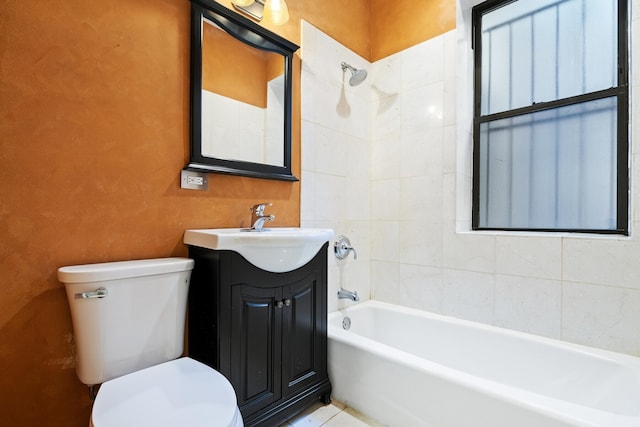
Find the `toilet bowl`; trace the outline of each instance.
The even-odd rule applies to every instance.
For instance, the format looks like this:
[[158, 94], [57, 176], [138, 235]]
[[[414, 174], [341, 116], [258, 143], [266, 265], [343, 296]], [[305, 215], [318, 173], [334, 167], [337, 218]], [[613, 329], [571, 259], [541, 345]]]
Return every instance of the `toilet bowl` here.
[[183, 357], [108, 381], [101, 386], [94, 403], [90, 426], [95, 427], [124, 427], [128, 426], [171, 427], [243, 427], [243, 422], [236, 403], [236, 395], [229, 381], [217, 371], [201, 363], [187, 357]]
[[163, 258], [61, 267], [58, 271], [58, 278], [65, 286], [72, 319], [76, 349], [76, 372], [81, 382], [90, 386], [101, 384], [93, 405], [90, 426], [99, 427], [240, 427], [244, 424], [237, 405], [236, 394], [229, 381], [217, 371], [188, 357], [181, 357], [183, 350], [187, 297], [193, 260], [185, 258]]

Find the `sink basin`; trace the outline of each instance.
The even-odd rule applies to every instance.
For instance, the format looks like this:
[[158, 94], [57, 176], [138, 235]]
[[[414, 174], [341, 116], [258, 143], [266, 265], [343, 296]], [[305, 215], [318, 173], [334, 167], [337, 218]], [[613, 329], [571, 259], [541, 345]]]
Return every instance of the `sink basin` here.
[[335, 234], [332, 229], [301, 228], [284, 228], [266, 228], [261, 231], [248, 231], [239, 228], [207, 229], [186, 230], [183, 238], [184, 244], [216, 250], [231, 250], [237, 252], [254, 265], [264, 270], [272, 272], [283, 272], [295, 270], [309, 262], [317, 253], [324, 243], [331, 240]]

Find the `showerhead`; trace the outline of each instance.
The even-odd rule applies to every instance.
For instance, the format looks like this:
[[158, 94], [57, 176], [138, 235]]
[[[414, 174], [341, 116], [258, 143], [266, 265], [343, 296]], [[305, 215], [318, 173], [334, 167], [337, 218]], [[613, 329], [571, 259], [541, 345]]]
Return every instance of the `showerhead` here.
[[347, 69], [351, 71], [352, 75], [349, 80], [350, 86], [356, 86], [362, 83], [366, 79], [367, 75], [367, 71], [364, 69], [359, 70], [350, 65], [345, 62], [341, 62], [341, 67], [343, 71], [347, 70]]

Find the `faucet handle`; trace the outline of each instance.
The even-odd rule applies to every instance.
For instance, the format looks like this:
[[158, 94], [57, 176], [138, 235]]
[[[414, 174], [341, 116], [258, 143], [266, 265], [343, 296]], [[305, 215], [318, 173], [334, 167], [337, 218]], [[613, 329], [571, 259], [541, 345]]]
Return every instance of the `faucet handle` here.
[[341, 260], [346, 258], [349, 254], [349, 252], [353, 252], [355, 261], [357, 258], [357, 254], [356, 250], [352, 247], [349, 239], [345, 236], [339, 236], [337, 240], [334, 244], [334, 252], [336, 257]]
[[261, 203], [254, 205], [251, 209], [250, 207], [251, 212], [255, 214], [256, 216], [260, 216], [264, 214], [264, 211], [267, 206], [272, 206], [272, 202], [264, 202], [266, 203]]

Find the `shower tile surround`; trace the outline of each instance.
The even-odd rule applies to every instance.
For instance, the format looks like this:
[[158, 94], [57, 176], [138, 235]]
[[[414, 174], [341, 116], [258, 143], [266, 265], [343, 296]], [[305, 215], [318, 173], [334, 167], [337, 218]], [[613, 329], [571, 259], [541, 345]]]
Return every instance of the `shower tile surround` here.
[[[350, 238], [359, 255], [356, 261], [350, 256], [342, 262], [329, 255], [329, 312], [353, 303], [333, 297], [340, 285], [358, 292], [363, 300], [369, 298], [629, 354], [640, 356], [640, 242], [638, 235], [640, 192], [635, 184], [640, 178], [637, 120], [639, 76], [632, 72], [631, 88], [632, 208], [631, 237], [470, 232], [471, 153], [469, 40], [470, 9], [478, 0], [457, 0], [457, 29], [371, 64], [304, 21], [302, 27], [302, 175], [301, 218], [303, 226], [330, 227]], [[351, 87], [339, 66], [342, 60], [369, 71], [369, 76], [360, 86]], [[631, 46], [640, 41], [636, 30], [640, 21], [640, 0], [633, 0], [630, 14], [632, 22]], [[636, 55], [632, 55], [632, 71], [640, 66]]]

